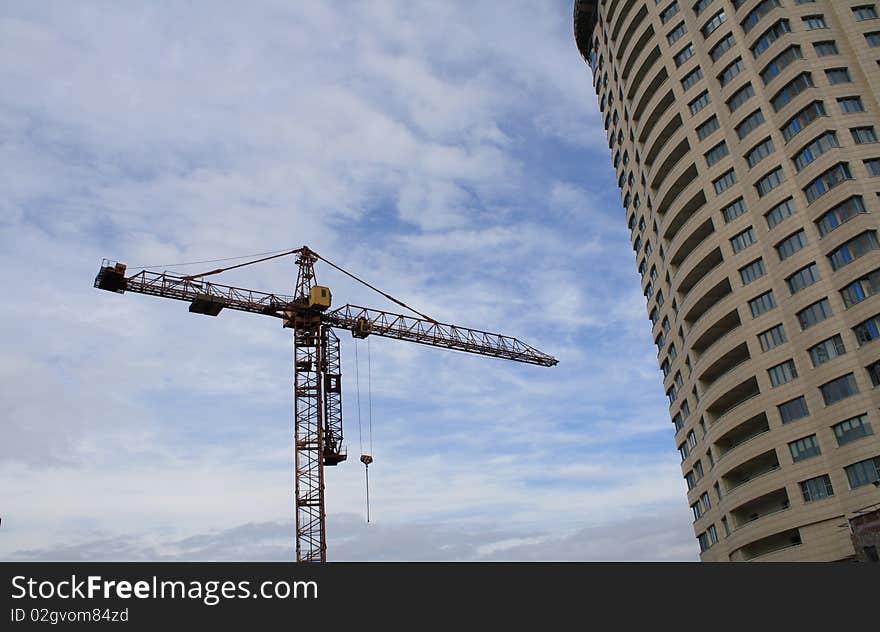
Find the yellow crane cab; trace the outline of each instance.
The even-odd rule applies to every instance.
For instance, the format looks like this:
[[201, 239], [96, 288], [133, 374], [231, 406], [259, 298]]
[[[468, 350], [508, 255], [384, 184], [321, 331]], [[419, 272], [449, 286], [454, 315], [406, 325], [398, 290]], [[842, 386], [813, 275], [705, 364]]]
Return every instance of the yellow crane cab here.
[[323, 311], [330, 308], [332, 296], [329, 288], [325, 286], [319, 286], [317, 285], [310, 288], [309, 301], [309, 308], [319, 311]]

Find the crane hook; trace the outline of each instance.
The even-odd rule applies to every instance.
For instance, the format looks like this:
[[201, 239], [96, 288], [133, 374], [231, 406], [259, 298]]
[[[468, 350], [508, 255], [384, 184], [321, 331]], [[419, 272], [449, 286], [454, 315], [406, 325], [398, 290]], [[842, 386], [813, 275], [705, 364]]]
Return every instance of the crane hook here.
[[360, 456], [360, 460], [365, 466], [365, 476], [366, 498], [366, 518], [368, 524], [370, 521], [370, 512], [369, 489], [369, 464], [373, 462], [373, 458], [371, 455], [363, 454]]

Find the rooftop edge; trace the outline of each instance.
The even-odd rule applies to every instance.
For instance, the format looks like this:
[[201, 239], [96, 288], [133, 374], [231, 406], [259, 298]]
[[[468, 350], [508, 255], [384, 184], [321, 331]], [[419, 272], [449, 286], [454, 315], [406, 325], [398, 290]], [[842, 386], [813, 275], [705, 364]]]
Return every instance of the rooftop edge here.
[[598, 0], [575, 0], [573, 10], [573, 24], [575, 40], [582, 57], [589, 66], [592, 35], [597, 22], [598, 6]]

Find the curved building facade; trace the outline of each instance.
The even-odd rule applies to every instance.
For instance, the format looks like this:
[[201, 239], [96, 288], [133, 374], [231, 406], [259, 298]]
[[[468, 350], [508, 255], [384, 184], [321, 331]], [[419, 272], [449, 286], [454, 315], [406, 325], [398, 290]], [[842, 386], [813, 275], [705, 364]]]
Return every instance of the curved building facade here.
[[880, 500], [880, 378], [880, 101], [880, 4], [859, 0], [577, 0], [574, 7], [575, 40], [590, 68], [612, 156], [655, 341], [703, 561], [847, 560], [855, 557], [846, 520]]

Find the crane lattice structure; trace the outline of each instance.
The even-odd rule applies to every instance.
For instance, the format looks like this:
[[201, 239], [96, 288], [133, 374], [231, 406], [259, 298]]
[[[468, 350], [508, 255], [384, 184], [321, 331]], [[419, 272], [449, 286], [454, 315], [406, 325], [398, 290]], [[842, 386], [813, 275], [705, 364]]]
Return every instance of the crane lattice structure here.
[[[349, 330], [356, 339], [373, 335], [486, 356], [549, 367], [559, 363], [556, 359], [512, 337], [437, 322], [330, 262], [305, 246], [298, 249], [196, 275], [181, 275], [143, 270], [126, 277], [126, 264], [104, 259], [94, 283], [96, 288], [118, 293], [131, 292], [190, 302], [189, 312], [217, 316], [224, 308], [279, 318], [284, 326], [293, 330], [294, 346], [294, 408], [296, 531], [297, 562], [326, 562], [326, 533], [324, 467], [337, 465], [348, 458], [343, 442], [340, 340], [333, 329]], [[295, 255], [298, 271], [294, 295], [288, 296], [212, 283], [202, 278], [224, 271], [288, 255]], [[331, 311], [331, 291], [317, 284], [314, 267], [319, 259], [418, 315], [414, 317], [347, 304]], [[367, 465], [373, 458], [363, 454], [361, 460]]]

